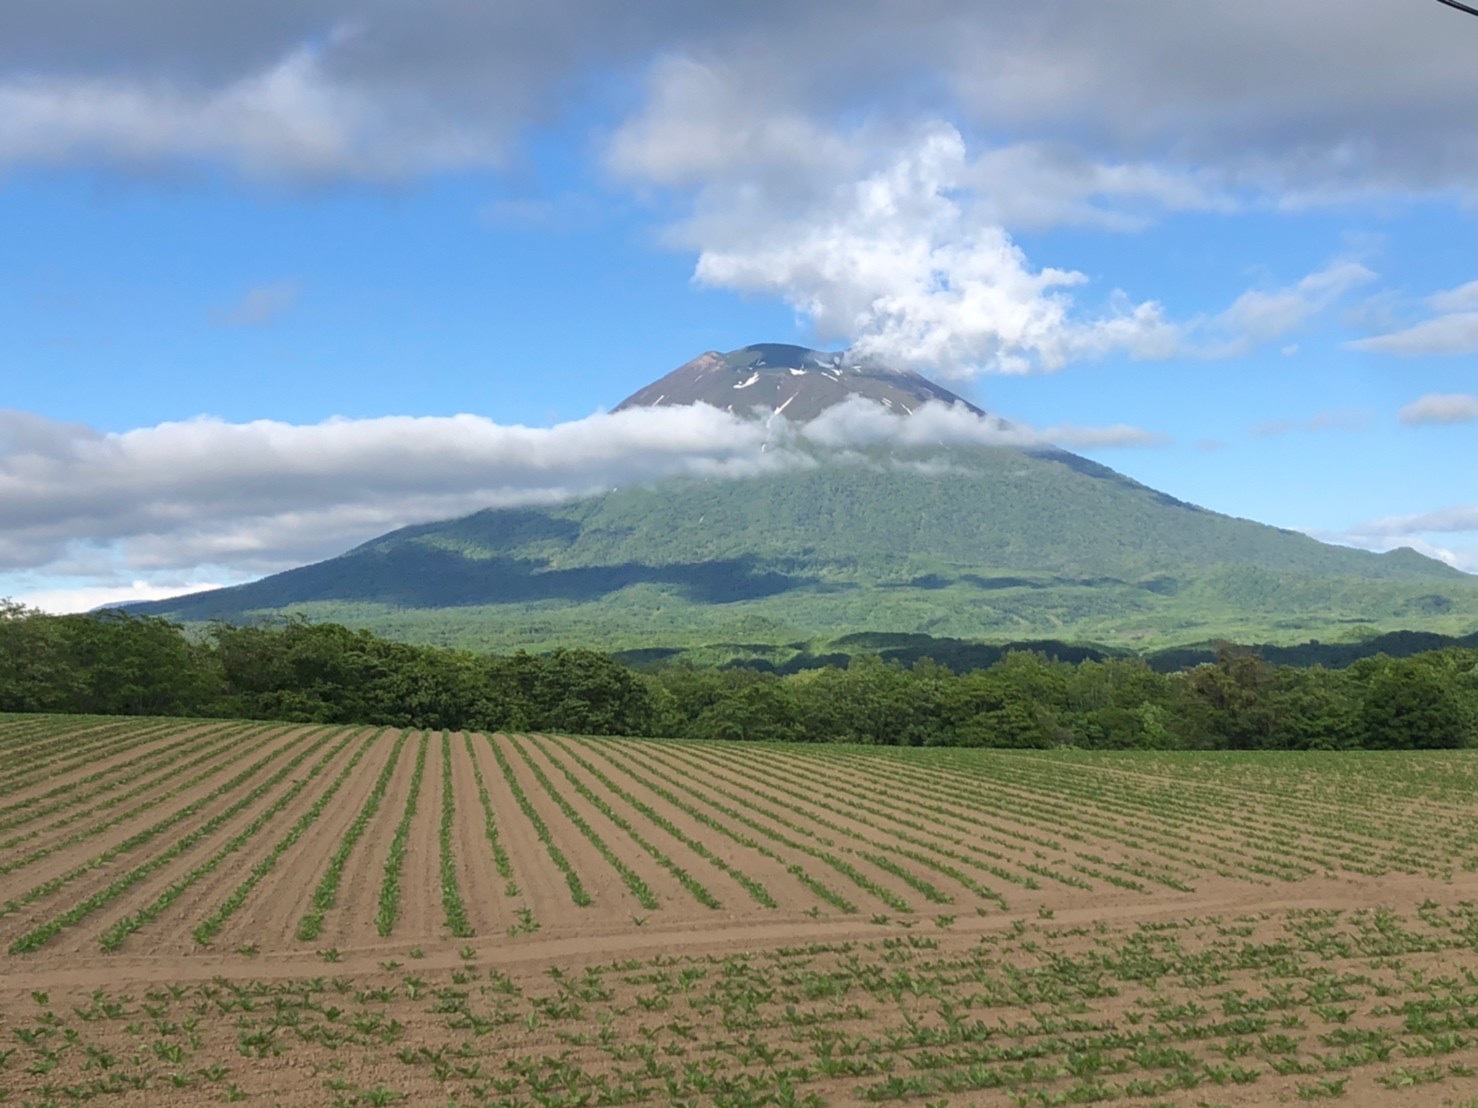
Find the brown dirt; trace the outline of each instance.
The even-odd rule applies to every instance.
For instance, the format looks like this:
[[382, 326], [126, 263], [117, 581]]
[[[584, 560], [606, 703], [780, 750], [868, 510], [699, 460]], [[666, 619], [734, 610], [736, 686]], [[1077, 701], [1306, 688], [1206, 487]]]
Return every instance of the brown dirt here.
[[[660, 902], [660, 907], [654, 910], [636, 908], [640, 912], [654, 911], [664, 922], [711, 917], [712, 911], [697, 903], [676, 878], [647, 852], [633, 842], [629, 834], [592, 806], [572, 788], [555, 763], [556, 754], [533, 738], [521, 737], [519, 743], [542, 769], [551, 782], [581, 813], [593, 830], [640, 876]], [[647, 841], [676, 863], [691, 872], [707, 866], [703, 860], [663, 832], [566, 759], [560, 759], [560, 764], [568, 764], [575, 777], [623, 818]]]
[[439, 824], [442, 798], [442, 768], [439, 732], [428, 732], [427, 754], [416, 812], [412, 821], [406, 854], [400, 880], [400, 909], [391, 938], [403, 941], [441, 942], [447, 936], [440, 884]]

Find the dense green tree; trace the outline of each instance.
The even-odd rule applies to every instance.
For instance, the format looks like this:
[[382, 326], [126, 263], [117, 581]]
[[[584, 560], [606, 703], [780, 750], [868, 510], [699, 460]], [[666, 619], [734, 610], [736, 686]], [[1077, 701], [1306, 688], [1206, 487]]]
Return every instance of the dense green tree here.
[[53, 617], [0, 600], [0, 710], [220, 716], [436, 729], [523, 730], [735, 740], [1047, 748], [1060, 745], [1133, 749], [1242, 749], [1449, 748], [1470, 744], [1478, 730], [1478, 650], [1456, 646], [1399, 659], [1364, 658], [1341, 670], [1272, 666], [1254, 652], [1223, 646], [1215, 662], [1164, 675], [1137, 659], [1087, 657], [1075, 664], [1032, 651], [1009, 651], [988, 667], [958, 674], [925, 658], [908, 665], [867, 655], [786, 676], [744, 667], [702, 668], [684, 664], [639, 674], [601, 653], [581, 649], [495, 657], [391, 641], [338, 625], [290, 619], [243, 627], [216, 624], [193, 636], [168, 621], [120, 611]]
[[1469, 739], [1469, 723], [1461, 703], [1435, 668], [1418, 660], [1388, 663], [1377, 670], [1365, 689], [1358, 719], [1362, 746], [1373, 749], [1447, 749], [1467, 746]]

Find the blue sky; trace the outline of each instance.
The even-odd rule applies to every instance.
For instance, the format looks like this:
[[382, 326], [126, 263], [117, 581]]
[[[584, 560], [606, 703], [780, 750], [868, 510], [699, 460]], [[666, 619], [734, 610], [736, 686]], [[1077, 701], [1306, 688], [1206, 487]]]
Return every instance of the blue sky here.
[[586, 0], [525, 10], [485, 5], [266, 0], [253, 8], [140, 0], [128, 12], [91, 0], [0, 13], [0, 592], [56, 610], [235, 581], [320, 558], [404, 523], [685, 472], [749, 473], [757, 443], [736, 421], [605, 416], [624, 396], [701, 352], [768, 340], [865, 349], [926, 373], [993, 411], [1179, 497], [1216, 509], [1376, 549], [1408, 544], [1478, 572], [1478, 123], [1469, 110], [1478, 21], [1428, 0], [1350, 2], [1332, 26], [1311, 6], [1260, 2], [1192, 12], [1167, 0], [1022, 5], [939, 1], [922, 17], [887, 2], [724, 6], [647, 0], [615, 9]]

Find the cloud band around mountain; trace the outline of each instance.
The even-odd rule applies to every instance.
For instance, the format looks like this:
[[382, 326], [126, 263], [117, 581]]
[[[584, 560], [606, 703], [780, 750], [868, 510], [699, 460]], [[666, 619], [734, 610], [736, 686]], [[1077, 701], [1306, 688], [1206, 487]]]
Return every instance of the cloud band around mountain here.
[[636, 409], [595, 415], [545, 428], [501, 425], [476, 415], [331, 420], [308, 426], [269, 421], [235, 424], [207, 417], [112, 434], [19, 412], [0, 412], [0, 514], [8, 523], [0, 538], [0, 570], [58, 575], [78, 559], [105, 555], [130, 583], [141, 575], [199, 570], [240, 578], [328, 557], [395, 527], [461, 515], [484, 508], [546, 502], [674, 477], [737, 478], [814, 464], [818, 453], [891, 446], [921, 450], [972, 444], [1036, 446], [1055, 438], [1064, 444], [1103, 448], [1158, 445], [1165, 437], [1124, 425], [1103, 428], [1005, 429], [958, 406], [925, 405], [909, 416], [895, 415], [870, 402], [854, 400], [829, 409], [810, 423], [741, 418], [704, 405]]

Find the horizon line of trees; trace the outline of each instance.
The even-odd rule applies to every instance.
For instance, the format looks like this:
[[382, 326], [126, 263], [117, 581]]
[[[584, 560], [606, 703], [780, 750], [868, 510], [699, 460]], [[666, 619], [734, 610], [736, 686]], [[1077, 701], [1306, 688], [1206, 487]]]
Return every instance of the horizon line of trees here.
[[1054, 661], [1034, 652], [1012, 652], [989, 667], [958, 674], [926, 658], [907, 666], [869, 656], [784, 676], [751, 668], [670, 666], [640, 673], [599, 652], [581, 649], [494, 655], [396, 642], [336, 624], [290, 619], [250, 627], [215, 623], [197, 638], [165, 619], [117, 611], [53, 617], [0, 599], [0, 711], [238, 718], [480, 731], [515, 730], [724, 740], [1036, 748], [1067, 746], [1106, 749], [1452, 749], [1478, 745], [1478, 649], [1450, 648], [1398, 659], [1377, 655], [1341, 669], [1272, 666], [1254, 651], [1225, 646], [1213, 661], [1167, 675], [1136, 659]]

